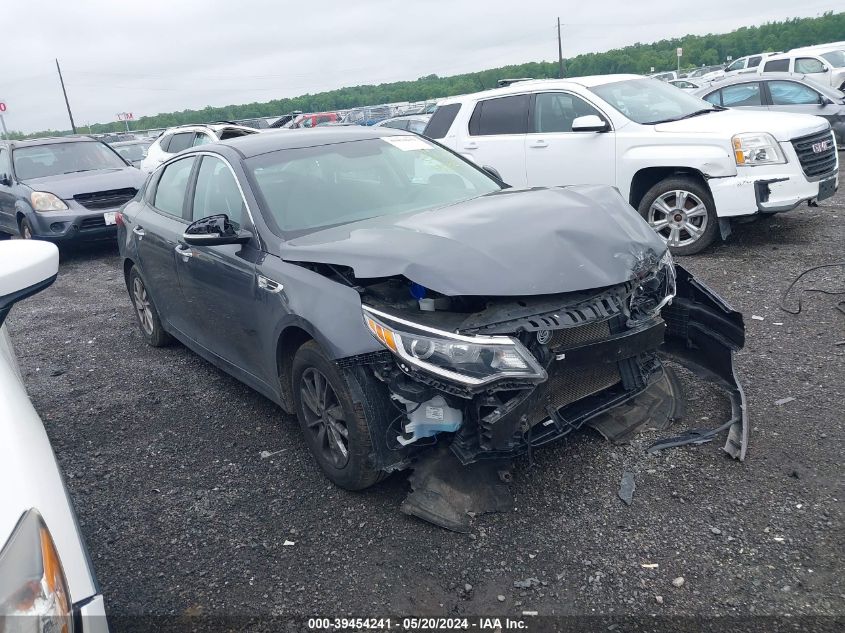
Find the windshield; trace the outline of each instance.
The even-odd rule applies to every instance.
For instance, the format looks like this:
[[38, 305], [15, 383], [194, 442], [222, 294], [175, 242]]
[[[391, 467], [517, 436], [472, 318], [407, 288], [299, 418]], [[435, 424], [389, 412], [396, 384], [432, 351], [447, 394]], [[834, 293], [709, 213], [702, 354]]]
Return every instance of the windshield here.
[[840, 50], [836, 50], [821, 54], [821, 56], [826, 60], [835, 68], [840, 68], [845, 67], [845, 51]]
[[386, 136], [381, 138], [294, 149], [280, 150], [246, 160], [264, 202], [262, 209], [275, 233], [287, 239], [323, 228], [370, 218], [443, 207], [500, 190], [500, 186], [484, 173], [468, 164], [456, 155], [417, 136]]
[[641, 124], [650, 124], [677, 120], [714, 110], [713, 105], [680, 90], [670, 84], [646, 78], [614, 82], [593, 87], [590, 89], [614, 108], [630, 119]]
[[114, 146], [113, 149], [119, 153], [124, 158], [129, 161], [135, 161], [142, 160], [145, 156], [146, 149], [148, 148], [151, 143], [147, 142], [140, 142], [138, 143]]
[[25, 180], [78, 172], [105, 169], [121, 169], [127, 166], [112, 150], [102, 143], [90, 141], [75, 142], [60, 143], [17, 148], [13, 153], [14, 170], [18, 179]]

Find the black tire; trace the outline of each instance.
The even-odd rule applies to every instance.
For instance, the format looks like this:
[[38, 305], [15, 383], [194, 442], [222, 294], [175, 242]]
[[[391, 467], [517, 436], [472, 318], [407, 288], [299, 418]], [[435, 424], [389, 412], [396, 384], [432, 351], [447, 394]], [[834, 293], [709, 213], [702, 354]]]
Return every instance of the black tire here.
[[11, 239], [12, 235], [8, 233], [1, 231], [0, 232], [0, 241], [8, 240]]
[[[676, 176], [660, 181], [649, 190], [640, 202], [638, 210], [642, 216], [668, 244], [672, 253], [678, 255], [692, 255], [700, 252], [712, 244], [719, 234], [719, 222], [712, 196], [704, 184], [692, 177]], [[656, 207], [659, 199], [664, 203]], [[669, 238], [674, 238], [674, 245]], [[695, 214], [687, 216], [691, 212]]]
[[31, 224], [27, 218], [23, 217], [19, 221], [20, 234], [21, 238], [26, 239], [34, 239], [35, 235]]
[[[333, 483], [346, 490], [361, 490], [378, 482], [382, 477], [382, 472], [373, 468], [368, 461], [372, 446], [366, 414], [363, 409], [356, 411], [348, 384], [340, 368], [326, 356], [315, 341], [308, 341], [299, 348], [294, 357], [291, 374], [291, 387], [297, 416], [308, 446], [318, 465]], [[319, 377], [325, 380], [323, 393], [315, 400], [310, 385]], [[345, 454], [339, 446], [345, 446]]]
[[162, 347], [172, 343], [172, 338], [163, 328], [156, 308], [136, 267], [133, 266], [130, 270], [128, 278], [128, 290], [142, 336], [151, 347]]

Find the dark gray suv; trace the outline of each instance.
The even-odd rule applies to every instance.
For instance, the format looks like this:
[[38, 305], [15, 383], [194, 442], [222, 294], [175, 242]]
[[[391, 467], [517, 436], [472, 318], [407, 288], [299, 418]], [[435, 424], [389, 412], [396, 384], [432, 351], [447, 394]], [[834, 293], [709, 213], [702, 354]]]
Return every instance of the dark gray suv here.
[[661, 360], [670, 355], [726, 388], [734, 405], [732, 418], [713, 431], [676, 438], [668, 444], [708, 441], [719, 431], [729, 431], [725, 451], [742, 459], [747, 435], [744, 399], [733, 372], [732, 354], [744, 344], [743, 317], [672, 260], [663, 242], [611, 186], [582, 186], [515, 190], [446, 148], [414, 134], [384, 128], [335, 128], [255, 135], [187, 150], [153, 172], [143, 192], [118, 215], [118, 237], [127, 286], [145, 340], [155, 347], [176, 339], [296, 415], [318, 465], [334, 483], [348, 489], [365, 489], [392, 471], [414, 468], [413, 491], [403, 510], [452, 529], [465, 529], [468, 512], [507, 508], [498, 479], [508, 480], [510, 459], [592, 423], [610, 438], [618, 439], [647, 421], [656, 426], [677, 416], [680, 388]]
[[17, 234], [24, 238], [44, 239], [57, 242], [114, 239], [116, 232], [116, 211], [135, 195], [146, 177], [136, 168], [131, 166], [109, 146], [93, 138], [80, 136], [0, 142], [0, 240]]

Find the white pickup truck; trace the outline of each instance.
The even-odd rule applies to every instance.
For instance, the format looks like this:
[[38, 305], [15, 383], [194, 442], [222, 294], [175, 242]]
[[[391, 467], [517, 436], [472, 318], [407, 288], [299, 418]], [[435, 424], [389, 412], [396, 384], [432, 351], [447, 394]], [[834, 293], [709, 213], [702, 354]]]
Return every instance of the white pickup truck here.
[[735, 111], [715, 106], [661, 81], [634, 75], [609, 75], [557, 80], [519, 81], [503, 88], [441, 100], [424, 133], [479, 165], [493, 168], [505, 183], [515, 187], [597, 184], [614, 185], [666, 241], [675, 254], [696, 254], [720, 236], [730, 235], [730, 219], [791, 210], [803, 202], [815, 203], [833, 195], [838, 187], [838, 157], [834, 138], [827, 120], [814, 116], [767, 112]]

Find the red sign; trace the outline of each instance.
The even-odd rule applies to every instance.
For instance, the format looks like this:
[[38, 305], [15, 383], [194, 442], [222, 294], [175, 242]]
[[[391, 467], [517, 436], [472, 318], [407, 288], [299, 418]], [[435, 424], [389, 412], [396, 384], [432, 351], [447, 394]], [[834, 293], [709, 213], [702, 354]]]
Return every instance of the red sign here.
[[6, 102], [0, 101], [0, 113], [2, 113], [6, 112], [7, 108]]
[[121, 121], [134, 120], [134, 114], [130, 112], [126, 112], [122, 113], [118, 113], [117, 116], [118, 120]]

